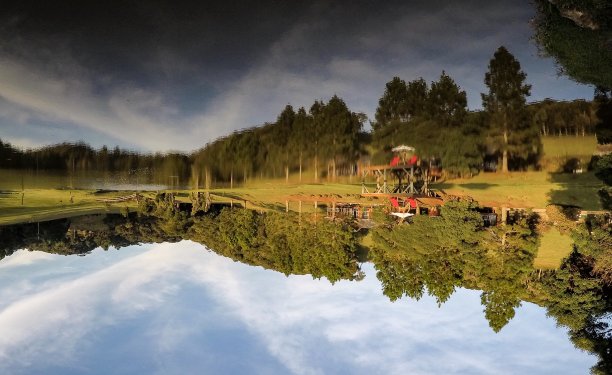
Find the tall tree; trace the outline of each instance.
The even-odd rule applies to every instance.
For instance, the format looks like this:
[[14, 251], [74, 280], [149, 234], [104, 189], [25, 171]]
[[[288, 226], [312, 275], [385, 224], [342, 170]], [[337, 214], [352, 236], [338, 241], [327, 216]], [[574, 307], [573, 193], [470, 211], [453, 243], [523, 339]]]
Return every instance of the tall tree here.
[[404, 121], [407, 117], [407, 106], [406, 99], [408, 95], [408, 89], [405, 81], [397, 77], [393, 77], [393, 79], [386, 84], [385, 91], [379, 102], [375, 115], [375, 122], [373, 125], [374, 130], [378, 130], [389, 125], [392, 121]]
[[460, 125], [463, 121], [467, 112], [467, 97], [466, 92], [461, 90], [454, 80], [443, 71], [438, 81], [431, 84], [427, 100], [427, 114], [430, 118], [438, 123], [441, 127], [445, 127]]
[[426, 107], [429, 90], [426, 81], [422, 78], [421, 78], [408, 82], [407, 87], [406, 110], [408, 116], [412, 118], [423, 115], [427, 108]]
[[531, 86], [525, 83], [526, 75], [521, 69], [520, 64], [506, 48], [502, 46], [495, 53], [488, 66], [489, 70], [485, 75], [485, 83], [489, 90], [488, 94], [482, 94], [483, 105], [488, 115], [493, 145], [502, 155], [502, 172], [508, 172], [508, 161], [510, 157], [527, 159], [531, 154], [537, 152], [540, 143], [538, 129], [532, 126], [526, 106], [526, 97], [530, 95]]

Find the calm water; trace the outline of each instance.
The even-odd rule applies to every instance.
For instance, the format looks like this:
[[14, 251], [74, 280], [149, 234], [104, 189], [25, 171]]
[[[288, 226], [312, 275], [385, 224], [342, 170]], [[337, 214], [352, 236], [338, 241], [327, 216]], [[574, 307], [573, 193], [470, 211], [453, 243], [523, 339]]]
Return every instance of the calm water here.
[[365, 373], [428, 374], [432, 373], [491, 374], [583, 374], [596, 363], [596, 357], [576, 349], [569, 340], [566, 329], [558, 328], [554, 319], [547, 317], [544, 309], [531, 303], [522, 303], [515, 316], [499, 333], [494, 333], [484, 316], [479, 291], [460, 288], [440, 307], [433, 297], [425, 296], [417, 301], [405, 298], [392, 303], [383, 294], [373, 266], [367, 262], [362, 267], [366, 277], [360, 281], [340, 281], [335, 283], [305, 275], [288, 277], [278, 272], [246, 265], [218, 255], [198, 243], [183, 241], [176, 243], [149, 244], [105, 251], [99, 248], [85, 256], [66, 256], [20, 250], [0, 261], [0, 373], [29, 374], [109, 374], [155, 373], [174, 374], [229, 373], [265, 373], [330, 374]]

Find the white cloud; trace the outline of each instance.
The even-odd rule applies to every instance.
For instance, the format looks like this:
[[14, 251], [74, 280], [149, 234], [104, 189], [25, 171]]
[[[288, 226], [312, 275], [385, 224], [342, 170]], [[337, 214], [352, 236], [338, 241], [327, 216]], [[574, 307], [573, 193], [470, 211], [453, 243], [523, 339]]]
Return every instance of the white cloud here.
[[19, 122], [28, 121], [28, 116], [43, 118], [48, 122], [67, 123], [115, 138], [130, 144], [135, 144], [145, 149], [160, 151], [178, 149], [187, 150], [195, 148], [201, 144], [188, 135], [195, 129], [185, 127], [189, 119], [175, 119], [176, 109], [164, 103], [161, 93], [149, 92], [141, 88], [116, 86], [107, 94], [96, 93], [93, 79], [85, 75], [79, 77], [57, 76], [48, 71], [5, 58], [0, 61], [0, 97], [28, 111], [27, 116], [22, 109], [18, 114], [14, 111], [5, 111], [5, 116], [11, 116]]
[[[0, 310], [0, 369], [35, 369], [42, 363], [64, 367], [87, 365], [78, 363], [81, 358], [97, 358], [102, 361], [109, 355], [128, 362], [135, 352], [169, 372], [185, 373], [188, 366], [197, 366], [195, 362], [173, 360], [173, 356], [194, 349], [194, 357], [199, 345], [208, 348], [210, 357], [222, 362], [226, 348], [216, 346], [203, 334], [211, 326], [218, 332], [233, 333], [242, 344], [231, 348], [233, 354], [247, 358], [250, 350], [266, 348], [269, 357], [252, 358], [254, 368], [273, 357], [297, 375], [336, 372], [365, 373], [508, 373], [515, 372], [544, 373], [583, 370], [592, 364], [592, 359], [572, 347], [563, 331], [556, 328], [553, 320], [547, 318], [541, 308], [527, 303], [518, 310], [516, 318], [498, 334], [493, 333], [483, 316], [477, 291], [460, 290], [440, 309], [433, 298], [425, 297], [420, 301], [402, 300], [392, 304], [380, 292], [380, 285], [370, 264], [366, 268], [367, 278], [360, 283], [344, 281], [331, 285], [327, 280], [314, 280], [309, 276], [290, 276], [243, 265], [207, 252], [200, 245], [185, 241], [178, 244], [149, 245], [126, 259], [117, 254], [96, 251], [86, 257], [72, 258], [81, 263], [94, 265], [102, 259], [97, 271], [87, 273], [76, 267], [72, 279], [62, 274], [61, 282], [48, 281]], [[95, 347], [95, 336], [108, 336], [108, 332], [116, 332], [111, 346]], [[121, 331], [130, 332], [129, 343], [134, 353], [121, 353], [125, 348], [119, 344], [127, 339]], [[181, 289], [197, 287], [190, 295], [181, 294]], [[255, 336], [262, 344], [246, 340], [247, 336]], [[27, 280], [27, 269], [20, 269], [20, 274]], [[131, 328], [140, 325], [144, 330]], [[84, 355], [90, 351], [97, 355]]]
[[24, 266], [25, 265], [29, 265], [36, 262], [45, 261], [49, 261], [55, 258], [52, 254], [41, 252], [30, 252], [26, 250], [18, 250], [10, 256], [3, 259], [0, 263], [0, 270], [8, 268]]

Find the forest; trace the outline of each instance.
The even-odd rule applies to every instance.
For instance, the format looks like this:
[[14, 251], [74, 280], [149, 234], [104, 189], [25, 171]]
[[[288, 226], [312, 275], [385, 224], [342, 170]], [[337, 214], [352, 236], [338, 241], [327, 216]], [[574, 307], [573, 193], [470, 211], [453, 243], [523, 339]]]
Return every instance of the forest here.
[[471, 111], [467, 109], [467, 95], [446, 72], [442, 72], [439, 78], [428, 84], [422, 77], [409, 81], [395, 76], [386, 84], [379, 100], [374, 119], [368, 119], [365, 114], [352, 111], [342, 98], [335, 95], [327, 101], [316, 99], [310, 108], [285, 106], [273, 122], [235, 132], [213, 141], [190, 153], [140, 153], [115, 147], [95, 149], [84, 143], [66, 143], [24, 150], [0, 140], [0, 167], [14, 169], [76, 171], [87, 170], [134, 173], [143, 170], [166, 175], [175, 175], [197, 187], [209, 186], [211, 181], [239, 183], [255, 178], [283, 178], [290, 174], [316, 182], [320, 179], [334, 180], [338, 176], [355, 174], [359, 165], [369, 163], [388, 163], [392, 146], [403, 144], [413, 145], [422, 160], [437, 160], [449, 177], [474, 175], [483, 170], [485, 160], [492, 161], [498, 171], [537, 169], [542, 150], [540, 136], [582, 136], [596, 133], [600, 143], [610, 143], [609, 128], [612, 100], [609, 90], [597, 88], [593, 101], [576, 100], [565, 102], [549, 99], [539, 102], [527, 103], [531, 88], [517, 60], [503, 46], [495, 52], [483, 79], [489, 91], [482, 94], [483, 110]]

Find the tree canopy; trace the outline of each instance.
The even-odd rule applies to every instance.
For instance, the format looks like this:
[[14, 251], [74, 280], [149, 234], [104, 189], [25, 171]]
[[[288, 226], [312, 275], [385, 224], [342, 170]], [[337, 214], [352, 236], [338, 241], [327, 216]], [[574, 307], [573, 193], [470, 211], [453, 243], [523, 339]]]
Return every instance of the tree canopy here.
[[541, 147], [538, 129], [530, 121], [525, 99], [530, 95], [531, 86], [525, 83], [526, 75], [521, 69], [520, 64], [506, 48], [502, 46], [495, 53], [489, 64], [484, 80], [489, 92], [482, 94], [483, 106], [486, 112], [490, 128], [489, 135], [489, 145], [502, 155], [502, 171], [507, 173], [509, 159], [521, 160], [526, 161], [532, 156], [538, 154]]

